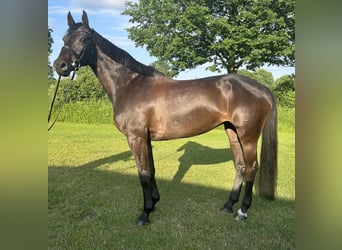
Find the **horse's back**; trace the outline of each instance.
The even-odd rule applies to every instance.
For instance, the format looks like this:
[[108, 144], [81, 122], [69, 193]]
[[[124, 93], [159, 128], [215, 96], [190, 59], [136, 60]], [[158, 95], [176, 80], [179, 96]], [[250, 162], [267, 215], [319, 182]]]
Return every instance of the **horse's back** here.
[[246, 126], [247, 123], [253, 126], [265, 117], [261, 114], [267, 106], [267, 92], [264, 86], [253, 80], [247, 77], [233, 74], [223, 75], [191, 80], [182, 80], [178, 81], [162, 76], [150, 77], [137, 82], [128, 89], [123, 103], [125, 107], [119, 107], [125, 112], [117, 112], [116, 122], [120, 130], [120, 126], [127, 128], [135, 133], [143, 133], [148, 130], [152, 140], [160, 140], [171, 139], [194, 136], [208, 131], [225, 122], [229, 122], [238, 127]]

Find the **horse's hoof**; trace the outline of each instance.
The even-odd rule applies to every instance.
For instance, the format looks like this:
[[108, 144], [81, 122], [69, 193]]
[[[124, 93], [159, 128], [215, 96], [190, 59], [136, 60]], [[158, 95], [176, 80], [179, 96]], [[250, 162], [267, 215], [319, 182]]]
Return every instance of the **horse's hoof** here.
[[149, 217], [144, 214], [140, 216], [137, 221], [137, 225], [141, 226], [144, 225], [150, 224], [150, 222]]
[[241, 216], [237, 214], [235, 217], [235, 220], [238, 221], [245, 221], [246, 219], [246, 217], [242, 216]]
[[240, 210], [242, 209], [239, 209], [235, 217], [235, 220], [239, 221], [243, 221], [247, 219], [247, 213], [244, 213]]
[[233, 213], [233, 209], [231, 208], [222, 207], [221, 210], [221, 211], [229, 213]]
[[150, 223], [149, 219], [148, 221], [144, 221], [139, 219], [137, 221], [137, 225], [140, 226], [146, 225], [150, 224]]

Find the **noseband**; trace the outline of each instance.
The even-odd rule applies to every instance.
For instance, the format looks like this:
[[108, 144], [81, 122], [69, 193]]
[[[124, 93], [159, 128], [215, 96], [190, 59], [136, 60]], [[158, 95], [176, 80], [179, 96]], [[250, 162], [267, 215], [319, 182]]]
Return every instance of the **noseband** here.
[[86, 54], [86, 50], [87, 50], [92, 41], [92, 33], [87, 31], [75, 31], [72, 33], [76, 33], [83, 32], [87, 34], [87, 36], [85, 42], [85, 44], [80, 53], [76, 53], [73, 49], [66, 45], [65, 45], [61, 48], [63, 48], [72, 52], [71, 53], [76, 57], [76, 60], [72, 61], [72, 63], [71, 64], [75, 71], [78, 71], [81, 66], [82, 66], [81, 63], [82, 60]]

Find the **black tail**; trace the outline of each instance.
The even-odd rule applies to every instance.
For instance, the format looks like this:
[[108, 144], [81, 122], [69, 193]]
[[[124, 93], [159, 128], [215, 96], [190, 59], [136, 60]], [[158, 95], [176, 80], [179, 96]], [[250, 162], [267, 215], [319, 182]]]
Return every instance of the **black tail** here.
[[262, 134], [262, 140], [260, 161], [260, 165], [259, 192], [262, 197], [269, 199], [274, 199], [275, 197], [277, 176], [277, 155], [278, 151], [277, 132], [277, 112], [275, 99], [272, 93], [272, 108], [271, 112], [268, 117], [263, 129]]

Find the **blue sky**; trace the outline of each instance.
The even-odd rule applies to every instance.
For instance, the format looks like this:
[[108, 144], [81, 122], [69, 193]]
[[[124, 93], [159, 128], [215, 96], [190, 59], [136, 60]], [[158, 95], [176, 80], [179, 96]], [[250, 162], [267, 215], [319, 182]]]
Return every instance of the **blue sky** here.
[[[90, 26], [103, 36], [119, 47], [125, 50], [137, 60], [145, 64], [149, 64], [154, 61], [157, 61], [155, 57], [150, 56], [146, 49], [139, 47], [135, 47], [134, 42], [128, 39], [128, 34], [125, 29], [130, 27], [129, 18], [130, 17], [119, 14], [124, 10], [124, 4], [125, 0], [48, 0], [48, 26], [53, 29], [52, 35], [54, 42], [52, 47], [53, 51], [50, 57], [50, 61], [53, 62], [58, 55], [63, 44], [62, 38], [68, 28], [67, 23], [67, 14], [69, 10], [77, 23], [81, 21], [82, 11], [83, 10], [87, 11]], [[190, 79], [216, 75], [221, 74], [216, 72], [212, 72], [205, 70], [206, 64], [193, 69], [182, 72], [178, 75], [177, 79]], [[295, 67], [283, 67], [271, 66], [262, 68], [273, 73], [274, 80], [285, 74], [290, 74], [295, 72]]]

